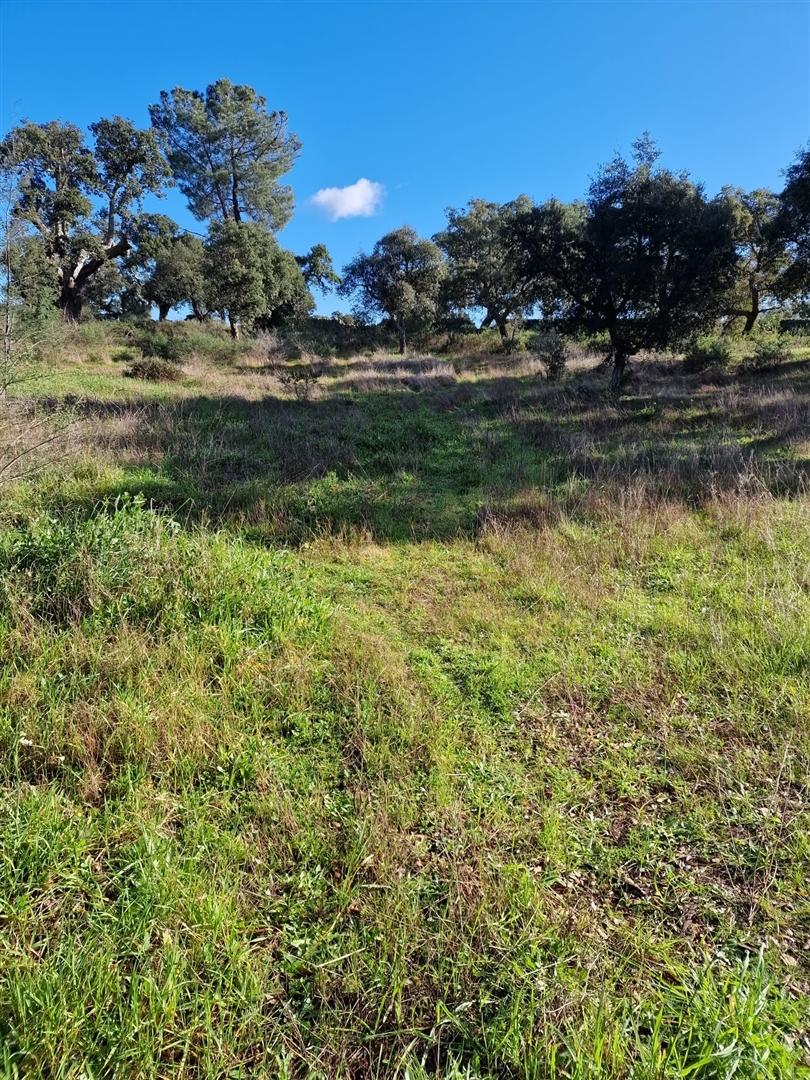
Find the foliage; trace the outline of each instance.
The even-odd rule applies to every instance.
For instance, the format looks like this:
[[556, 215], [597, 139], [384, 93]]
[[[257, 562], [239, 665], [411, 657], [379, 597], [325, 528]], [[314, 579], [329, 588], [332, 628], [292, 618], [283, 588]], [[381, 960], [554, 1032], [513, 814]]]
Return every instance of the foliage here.
[[144, 358], [133, 362], [124, 372], [127, 377], [156, 382], [174, 382], [180, 379], [182, 372], [180, 368], [173, 360], [161, 358], [153, 354], [146, 354]]
[[205, 254], [205, 278], [213, 306], [227, 313], [233, 324], [242, 321], [267, 327], [308, 314], [314, 305], [300, 268], [293, 255], [280, 247], [273, 237], [262, 225], [246, 222], [226, 221], [213, 225]]
[[756, 370], [774, 367], [787, 361], [791, 355], [787, 336], [778, 332], [777, 330], [764, 329], [754, 337], [753, 346], [753, 351], [746, 361], [746, 365]]
[[471, 200], [464, 210], [447, 209], [447, 227], [433, 238], [448, 259], [448, 275], [445, 287], [445, 302], [449, 309], [482, 308], [484, 312], [481, 328], [496, 324], [503, 341], [507, 340], [507, 323], [510, 318], [528, 313], [535, 301], [531, 280], [521, 276], [516, 259], [516, 248], [513, 241], [514, 226], [532, 209], [532, 201], [524, 195], [513, 201], [502, 205], [479, 199]]
[[292, 215], [293, 196], [290, 188], [279, 183], [279, 179], [290, 170], [300, 150], [299, 140], [287, 131], [287, 115], [281, 111], [268, 112], [266, 99], [251, 87], [220, 79], [201, 92], [179, 88], [161, 92], [160, 102], [149, 107], [152, 124], [160, 139], [178, 186], [188, 200], [191, 211], [199, 220], [260, 222], [273, 231], [281, 228]]
[[[0, 273], [0, 399], [5, 399], [11, 389], [20, 385], [33, 375], [42, 345], [46, 342], [53, 295], [48, 292], [48, 283], [42, 279], [36, 252], [14, 215], [16, 193], [14, 177], [6, 173], [0, 180], [0, 251], [2, 255], [2, 269]], [[0, 466], [0, 478], [6, 470], [4, 464]], [[12, 450], [9, 457], [14, 458], [17, 453]]]
[[161, 192], [168, 179], [168, 168], [152, 131], [138, 129], [127, 119], [117, 116], [111, 119], [102, 119], [89, 125], [94, 139], [93, 155], [96, 164], [98, 189], [104, 200], [102, 215], [106, 228], [105, 241], [109, 244], [114, 239], [117, 227], [132, 227], [132, 207], [139, 207], [145, 195]]
[[515, 242], [523, 247], [522, 273], [533, 280], [536, 294], [547, 315], [560, 315], [571, 329], [605, 329], [610, 334], [616, 383], [620, 382], [627, 358], [643, 349], [670, 348], [710, 326], [720, 312], [737, 262], [729, 207], [723, 199], [707, 200], [701, 188], [685, 176], [655, 166], [658, 152], [647, 137], [635, 142], [633, 166], [620, 157], [603, 168], [592, 182], [585, 202], [566, 206], [553, 200], [529, 212], [515, 229]]
[[12, 299], [18, 303], [20, 317], [37, 323], [47, 318], [56, 307], [59, 294], [57, 279], [49, 263], [44, 242], [40, 236], [18, 231], [15, 236], [9, 236], [10, 274], [9, 284]]
[[207, 295], [208, 289], [205, 273], [205, 250], [202, 240], [188, 232], [163, 239], [150, 250], [150, 271], [141, 288], [144, 298], [157, 306], [160, 318], [165, 318], [172, 309], [185, 304], [190, 305], [196, 317], [202, 318], [208, 307], [208, 301], [216, 299]]
[[465, 338], [477, 334], [475, 322], [466, 313], [457, 309], [454, 304], [447, 301], [447, 294], [441, 289], [435, 328], [438, 332], [447, 334], [447, 347], [452, 348]]
[[778, 282], [777, 291], [782, 298], [805, 298], [810, 292], [810, 147], [801, 152], [786, 173], [786, 184], [781, 196], [781, 211], [777, 227], [787, 246], [791, 259]]
[[331, 257], [325, 245], [316, 243], [304, 256], [296, 256], [296, 261], [301, 269], [305, 281], [308, 287], [314, 286], [324, 293], [338, 286], [341, 280], [334, 268]]
[[397, 330], [400, 352], [405, 353], [407, 331], [417, 328], [429, 326], [436, 320], [441, 283], [446, 273], [440, 250], [432, 241], [419, 238], [411, 227], [403, 227], [387, 234], [376, 243], [371, 254], [360, 254], [344, 268], [339, 292], [345, 296], [356, 296], [356, 313], [362, 318], [383, 315], [391, 319]]
[[309, 401], [313, 391], [323, 373], [321, 366], [308, 362], [285, 365], [277, 365], [276, 374], [282, 386], [291, 391], [298, 401]]
[[[139, 130], [128, 120], [116, 117], [96, 122], [89, 127], [96, 141], [93, 150], [87, 146], [82, 133], [75, 125], [53, 121], [42, 125], [26, 122], [13, 129], [0, 144], [0, 164], [6, 174], [14, 175], [17, 189], [16, 215], [38, 239], [45, 264], [51, 268], [64, 316], [74, 320], [80, 316], [87, 284], [109, 261], [124, 256], [130, 249], [130, 240], [137, 209], [146, 194], [160, 192], [167, 179], [167, 168], [152, 132]], [[102, 201], [97, 217], [93, 216], [94, 199]]]
[[714, 332], [696, 336], [688, 343], [684, 353], [684, 364], [687, 371], [699, 371], [709, 368], [726, 369], [735, 361], [736, 353], [731, 339], [726, 336]]
[[396, 346], [396, 336], [387, 322], [370, 323], [351, 314], [336, 312], [330, 317], [314, 315], [304, 317], [296, 321], [293, 332], [286, 331], [288, 337], [300, 347], [300, 351], [323, 357], [338, 355], [350, 356], [379, 349], [389, 349]]
[[131, 317], [142, 317], [149, 314], [150, 304], [144, 296], [138, 275], [134, 272], [128, 258], [120, 262], [107, 261], [88, 282], [83, 291], [83, 315], [103, 319], [117, 319]]
[[737, 269], [726, 312], [730, 319], [744, 319], [743, 330], [746, 334], [751, 332], [761, 314], [776, 307], [778, 283], [789, 262], [786, 246], [778, 228], [780, 201], [776, 195], [763, 188], [748, 193], [738, 188], [725, 187], [722, 194], [730, 209], [737, 252]]
[[568, 352], [565, 340], [558, 332], [551, 330], [532, 334], [529, 339], [528, 348], [538, 356], [545, 369], [547, 379], [552, 382], [558, 381], [564, 375]]
[[131, 339], [144, 357], [153, 357], [174, 362], [180, 361], [191, 354], [194, 350], [193, 345], [186, 334], [169, 326], [160, 329], [151, 323], [135, 328]]

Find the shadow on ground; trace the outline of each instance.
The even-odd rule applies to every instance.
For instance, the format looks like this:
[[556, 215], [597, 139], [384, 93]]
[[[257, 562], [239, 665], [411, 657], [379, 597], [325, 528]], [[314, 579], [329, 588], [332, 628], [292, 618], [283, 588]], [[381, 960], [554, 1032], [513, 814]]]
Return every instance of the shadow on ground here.
[[92, 509], [104, 500], [134, 490], [185, 520], [204, 519], [256, 529], [269, 540], [295, 544], [316, 536], [362, 532], [378, 540], [442, 539], [457, 535], [476, 536], [484, 523], [518, 521], [538, 524], [559, 513], [589, 514], [589, 493], [598, 490], [601, 508], [630, 487], [651, 500], [674, 499], [695, 505], [721, 494], [750, 493], [752, 488], [788, 496], [807, 490], [810, 471], [806, 440], [810, 431], [810, 364], [803, 362], [755, 379], [747, 377], [704, 384], [699, 376], [677, 377], [661, 363], [637, 375], [620, 401], [610, 397], [596, 375], [554, 387], [534, 378], [492, 372], [477, 381], [426, 381], [424, 389], [409, 389], [399, 377], [376, 388], [342, 390], [339, 379], [308, 403], [268, 395], [253, 401], [236, 395], [179, 398], [172, 402], [84, 400], [76, 403], [87, 447], [113, 465], [78, 493], [53, 492], [53, 509]]

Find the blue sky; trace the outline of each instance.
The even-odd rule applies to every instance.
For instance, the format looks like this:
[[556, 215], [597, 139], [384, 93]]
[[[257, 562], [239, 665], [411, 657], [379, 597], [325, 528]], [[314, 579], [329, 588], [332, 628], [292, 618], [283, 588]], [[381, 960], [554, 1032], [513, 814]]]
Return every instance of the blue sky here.
[[[524, 192], [535, 198], [580, 196], [596, 167], [648, 128], [662, 148], [664, 164], [687, 169], [713, 192], [725, 184], [780, 187], [782, 171], [810, 135], [810, 3], [664, 0], [634, 2], [466, 2], [291, 3], [147, 0], [92, 3], [4, 0], [0, 6], [0, 124], [5, 131], [24, 116], [39, 122], [59, 117], [84, 126], [100, 116], [123, 114], [144, 125], [161, 88], [200, 88], [222, 76], [257, 87], [272, 108], [284, 108], [304, 148], [290, 178], [297, 197], [297, 213], [280, 240], [297, 253], [325, 241], [339, 267], [391, 228], [407, 223], [428, 236], [443, 226], [445, 209], [477, 196], [502, 201]], [[361, 178], [384, 187], [384, 199], [374, 216], [331, 219], [311, 198], [321, 189], [351, 185]], [[187, 227], [196, 228], [176, 190], [160, 206]], [[325, 312], [344, 305], [329, 297], [318, 306]]]

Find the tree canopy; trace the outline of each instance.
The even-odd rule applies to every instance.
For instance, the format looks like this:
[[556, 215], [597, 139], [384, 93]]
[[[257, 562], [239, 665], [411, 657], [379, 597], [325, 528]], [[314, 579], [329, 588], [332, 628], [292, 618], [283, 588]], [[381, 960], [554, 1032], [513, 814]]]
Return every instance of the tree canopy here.
[[777, 284], [777, 293], [781, 298], [804, 297], [810, 294], [810, 147], [801, 153], [786, 174], [786, 184], [780, 200], [780, 214], [777, 227], [779, 235], [786, 244], [790, 259]]
[[553, 313], [574, 328], [607, 330], [612, 346], [615, 380], [620, 381], [628, 358], [642, 349], [669, 348], [710, 324], [722, 312], [736, 267], [733, 221], [727, 202], [720, 198], [707, 200], [701, 187], [686, 176], [656, 166], [657, 151], [647, 138], [636, 142], [632, 164], [619, 156], [597, 173], [584, 202], [566, 206], [553, 200], [529, 212], [515, 231], [515, 242], [522, 247], [521, 272], [533, 284], [536, 297]]
[[456, 309], [483, 309], [482, 327], [495, 324], [502, 338], [506, 340], [508, 319], [528, 312], [532, 308], [534, 301], [529, 283], [518, 274], [512, 232], [515, 222], [528, 213], [533, 204], [528, 196], [521, 196], [511, 202], [501, 205], [480, 199], [471, 200], [465, 209], [447, 209], [447, 227], [433, 238], [448, 258], [448, 277], [445, 287], [446, 304]]
[[[386, 233], [369, 253], [358, 254], [338, 276], [324, 243], [296, 256], [280, 247], [274, 236], [293, 213], [293, 191], [283, 182], [301, 149], [283, 111], [268, 109], [266, 99], [251, 87], [220, 79], [202, 91], [174, 88], [149, 107], [152, 128], [143, 130], [120, 115], [98, 120], [85, 132], [68, 122], [20, 123], [0, 143], [0, 165], [13, 201], [13, 248], [5, 262], [12, 279], [5, 293], [31, 312], [45, 313], [55, 301], [68, 321], [79, 318], [85, 302], [92, 313], [114, 318], [149, 312], [154, 305], [160, 318], [187, 304], [198, 318], [221, 312], [237, 334], [240, 326], [274, 326], [313, 310], [311, 288], [352, 298], [359, 318], [388, 320], [396, 330], [401, 352], [413, 330], [441, 327], [451, 335], [472, 330], [471, 314], [507, 341], [509, 324], [529, 315], [540, 316], [551, 328], [608, 332], [616, 379], [621, 380], [628, 358], [643, 349], [672, 349], [718, 320], [751, 331], [761, 314], [810, 295], [810, 149], [805, 149], [787, 171], [783, 193], [727, 187], [714, 199], [686, 174], [661, 167], [656, 146], [646, 134], [634, 144], [631, 160], [619, 156], [598, 171], [582, 200], [566, 203], [552, 198], [538, 206], [525, 194], [503, 204], [477, 198], [447, 212], [446, 226], [429, 241], [407, 226]], [[174, 183], [180, 188], [194, 217], [206, 222], [208, 235], [196, 235], [160, 213], [144, 212], [144, 200]]]
[[165, 319], [171, 310], [187, 303], [197, 318], [202, 319], [208, 308], [208, 291], [205, 278], [205, 246], [200, 238], [188, 233], [177, 233], [171, 237], [163, 238], [149, 250], [149, 272], [142, 286], [142, 297], [158, 308], [159, 319]]
[[325, 293], [339, 285], [341, 280], [339, 274], [335, 271], [330, 253], [324, 244], [315, 244], [305, 255], [295, 257], [308, 286], [314, 286]]
[[355, 296], [356, 312], [363, 317], [383, 315], [391, 319], [397, 330], [400, 353], [404, 353], [409, 329], [430, 323], [436, 317], [440, 286], [446, 272], [440, 249], [432, 241], [420, 238], [412, 228], [405, 226], [388, 233], [379, 240], [370, 254], [360, 254], [343, 269], [340, 293], [345, 296]]
[[0, 163], [17, 177], [16, 217], [28, 223], [40, 238], [44, 258], [54, 271], [59, 291], [59, 304], [67, 319], [79, 318], [87, 283], [108, 262], [129, 252], [134, 218], [144, 196], [150, 192], [159, 194], [170, 177], [153, 132], [138, 130], [130, 121], [116, 117], [90, 125], [96, 144], [89, 148], [81, 131], [72, 124], [53, 121], [45, 124], [23, 123], [10, 132], [0, 145]]
[[790, 261], [788, 251], [778, 227], [781, 202], [777, 195], [765, 188], [749, 192], [737, 188], [725, 187], [722, 194], [730, 209], [734, 238], [737, 250], [737, 268], [728, 304], [727, 315], [732, 319], [743, 319], [743, 333], [750, 333], [760, 315], [778, 306], [777, 294], [780, 280]]
[[180, 88], [161, 92], [160, 102], [149, 107], [153, 128], [159, 137], [177, 184], [188, 200], [190, 211], [200, 220], [258, 221], [274, 231], [280, 228], [291, 218], [293, 207], [292, 189], [278, 182], [291, 168], [301, 148], [297, 137], [287, 131], [287, 115], [282, 111], [268, 111], [266, 99], [249, 86], [235, 85], [226, 79], [220, 79], [201, 92]]
[[214, 309], [228, 316], [233, 335], [237, 337], [241, 322], [273, 325], [285, 317], [289, 319], [308, 313], [314, 304], [294, 255], [280, 247], [274, 237], [259, 224], [229, 220], [214, 224], [204, 259], [207, 289]]

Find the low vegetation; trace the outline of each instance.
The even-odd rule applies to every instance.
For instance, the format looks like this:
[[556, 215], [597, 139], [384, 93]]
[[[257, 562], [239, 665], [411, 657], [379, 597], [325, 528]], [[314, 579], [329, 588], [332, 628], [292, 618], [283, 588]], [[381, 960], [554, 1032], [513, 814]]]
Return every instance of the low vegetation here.
[[[599, 354], [565, 342], [566, 369], [547, 379], [560, 345], [487, 353], [478, 337], [445, 354], [285, 357], [275, 339], [239, 342], [190, 326], [173, 331], [195, 337], [174, 383], [125, 379], [142, 348], [126, 325], [87, 323], [66, 332], [49, 368], [4, 405], [8, 436], [0, 446], [0, 770], [0, 1070], [9, 1077], [331, 1077], [779, 1080], [808, 1075], [810, 1015], [810, 725], [810, 354], [794, 342], [783, 362], [751, 372], [742, 361], [691, 371], [677, 355], [642, 356], [621, 398], [607, 392]], [[31, 450], [32, 469], [2, 471], [35, 422], [59, 436]]]

